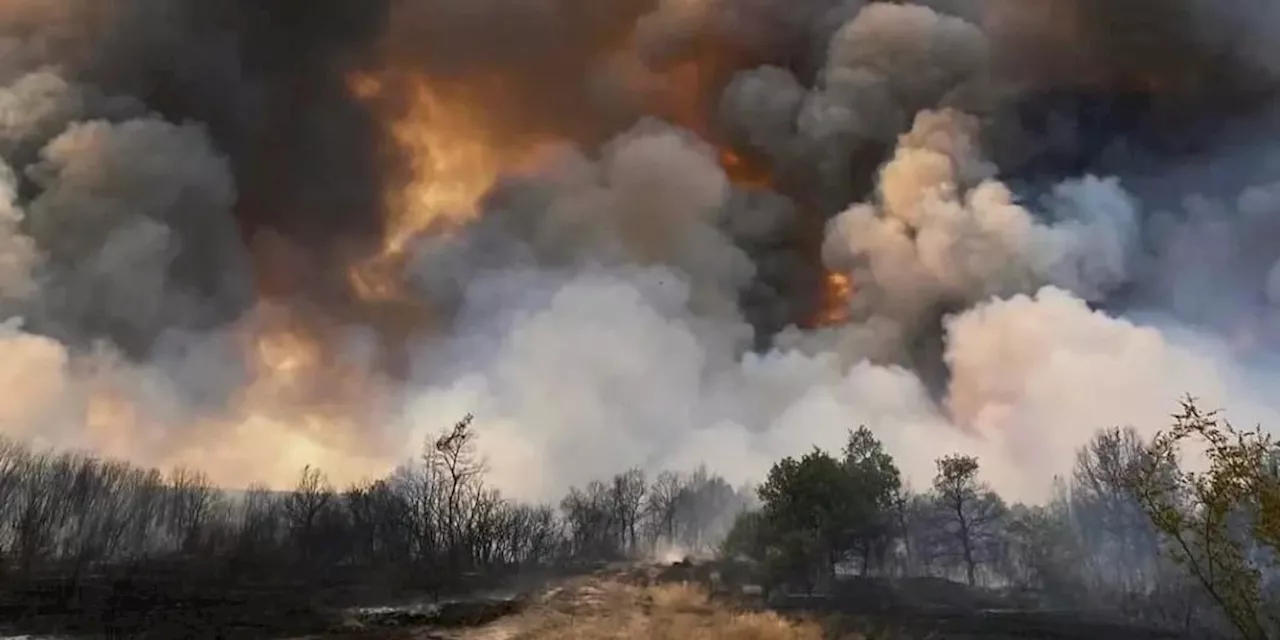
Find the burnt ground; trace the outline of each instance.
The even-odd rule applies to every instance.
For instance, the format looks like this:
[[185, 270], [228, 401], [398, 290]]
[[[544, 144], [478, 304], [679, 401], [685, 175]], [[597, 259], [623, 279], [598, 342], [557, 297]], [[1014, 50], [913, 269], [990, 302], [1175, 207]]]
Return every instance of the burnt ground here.
[[681, 640], [744, 638], [767, 640], [869, 639], [874, 638], [949, 640], [1157, 640], [1180, 636], [1095, 613], [1010, 607], [1007, 598], [940, 579], [893, 580], [865, 579], [846, 582], [829, 595], [818, 597], [794, 596], [770, 599], [741, 596], [740, 587], [706, 589], [708, 569], [615, 565], [580, 574], [527, 578], [521, 588], [435, 602], [427, 594], [338, 587], [240, 587], [220, 594], [175, 582], [134, 579], [129, 585], [104, 581], [82, 587], [71, 597], [54, 585], [35, 585], [24, 590], [0, 589], [0, 629], [83, 638], [266, 638], [379, 640], [594, 640], [598, 638], [639, 638]]
[[73, 587], [62, 581], [36, 581], [19, 586], [7, 585], [0, 589], [0, 632], [97, 638], [273, 638], [285, 633], [321, 631], [333, 624], [332, 615], [326, 613], [325, 599], [336, 596], [293, 585], [244, 585], [229, 589], [192, 585], [183, 580], [152, 577], [118, 580], [100, 576]]
[[[423, 589], [415, 586], [347, 576], [336, 580], [238, 580], [231, 584], [169, 572], [154, 571], [126, 576], [106, 574], [90, 576], [71, 586], [65, 579], [39, 578], [22, 582], [0, 580], [0, 634], [28, 634], [76, 638], [197, 639], [266, 639], [329, 634], [346, 629], [356, 612], [382, 627], [423, 626], [474, 626], [513, 612], [519, 602], [513, 597], [478, 597], [493, 585], [487, 580], [474, 580], [450, 591]], [[505, 577], [504, 583], [546, 582], [547, 576]]]
[[842, 581], [828, 594], [816, 597], [796, 596], [777, 598], [770, 604], [773, 609], [781, 612], [822, 616], [840, 630], [857, 630], [872, 637], [1006, 640], [1025, 639], [1152, 640], [1178, 638], [1179, 634], [1127, 620], [1115, 613], [1096, 611], [1049, 609], [1034, 602], [1034, 598], [979, 589], [941, 578], [917, 578], [897, 579], [860, 578]]

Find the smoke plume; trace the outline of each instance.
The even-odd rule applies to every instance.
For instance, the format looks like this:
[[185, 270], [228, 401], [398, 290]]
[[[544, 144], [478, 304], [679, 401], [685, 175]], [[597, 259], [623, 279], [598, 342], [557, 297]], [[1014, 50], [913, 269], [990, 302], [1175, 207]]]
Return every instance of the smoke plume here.
[[339, 484], [387, 471], [464, 414], [472, 413], [496, 485], [515, 497], [542, 499], [621, 468], [686, 470], [704, 462], [734, 482], [756, 481], [778, 457], [842, 444], [848, 429], [870, 426], [916, 484], [928, 483], [938, 455], [978, 454], [987, 477], [1009, 498], [1039, 501], [1096, 429], [1124, 424], [1151, 435], [1188, 392], [1244, 423], [1280, 424], [1280, 406], [1269, 395], [1280, 337], [1280, 168], [1269, 145], [1275, 93], [1274, 12], [1258, 3], [951, 0], [908, 2], [737, 0], [382, 0], [373, 2], [9, 0], [0, 7], [0, 375], [12, 391], [0, 405], [0, 434], [123, 457], [145, 464], [198, 466], [224, 485], [289, 484], [304, 464], [320, 465]]

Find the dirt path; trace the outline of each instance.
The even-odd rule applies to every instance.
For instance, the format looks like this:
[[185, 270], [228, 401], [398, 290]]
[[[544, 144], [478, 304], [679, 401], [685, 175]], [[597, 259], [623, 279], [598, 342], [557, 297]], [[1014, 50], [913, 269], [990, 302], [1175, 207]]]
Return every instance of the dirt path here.
[[482, 625], [462, 628], [401, 627], [397, 629], [352, 629], [350, 634], [325, 636], [325, 640], [561, 640], [817, 640], [826, 636], [851, 640], [872, 637], [919, 638], [958, 640], [1020, 640], [1053, 638], [1079, 640], [1166, 638], [1170, 635], [1117, 622], [1092, 621], [1082, 614], [1013, 610], [985, 610], [976, 607], [888, 608], [877, 606], [875, 597], [856, 597], [835, 608], [809, 606], [797, 610], [795, 615], [823, 622], [798, 622], [772, 611], [744, 611], [708, 597], [703, 589], [691, 583], [674, 582], [657, 567], [606, 570], [594, 575], [559, 580], [522, 597], [514, 612]]
[[817, 640], [823, 636], [818, 626], [795, 624], [771, 613], [738, 612], [709, 601], [704, 592], [695, 587], [676, 584], [644, 586], [629, 583], [618, 577], [595, 576], [570, 580], [541, 593], [523, 612], [479, 628], [420, 635], [419, 639], [436, 638], [447, 640], [593, 640], [642, 638], [656, 640], [750, 639], [767, 640]]

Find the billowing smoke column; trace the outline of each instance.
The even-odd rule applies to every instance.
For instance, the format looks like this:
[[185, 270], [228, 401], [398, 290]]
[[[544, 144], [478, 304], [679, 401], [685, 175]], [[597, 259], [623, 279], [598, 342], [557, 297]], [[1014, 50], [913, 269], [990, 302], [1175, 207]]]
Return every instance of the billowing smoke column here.
[[[0, 434], [101, 451], [148, 464], [201, 466], [219, 482], [288, 484], [303, 464], [319, 464], [339, 483], [385, 472], [463, 414], [473, 413], [495, 482], [508, 493], [537, 500], [622, 468], [685, 469], [704, 462], [735, 481], [756, 480], [777, 457], [840, 444], [849, 428], [872, 427], [916, 482], [928, 482], [936, 456], [958, 451], [979, 454], [991, 480], [1012, 498], [1038, 500], [1096, 429], [1121, 424], [1152, 433], [1187, 392], [1247, 423], [1280, 424], [1280, 406], [1269, 396], [1280, 329], [1280, 172], [1267, 141], [1275, 63], [1265, 49], [1274, 20], [1264, 7], [1185, 2], [959, 0], [904, 3], [815, 0], [518, 1], [392, 0], [377, 2], [0, 0], [0, 374], [9, 392], [0, 404]], [[1141, 37], [1120, 27], [1144, 19]]]

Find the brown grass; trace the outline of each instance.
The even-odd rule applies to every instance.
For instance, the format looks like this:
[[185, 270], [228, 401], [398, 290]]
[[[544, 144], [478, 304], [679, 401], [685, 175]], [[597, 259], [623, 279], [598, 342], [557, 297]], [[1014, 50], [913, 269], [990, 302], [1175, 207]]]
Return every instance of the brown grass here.
[[567, 586], [521, 614], [498, 623], [499, 629], [476, 630], [475, 639], [501, 637], [510, 640], [728, 640], [820, 640], [823, 636], [822, 629], [816, 624], [787, 620], [771, 612], [736, 611], [719, 602], [712, 602], [705, 591], [694, 585], [676, 584], [642, 587], [596, 578]]

